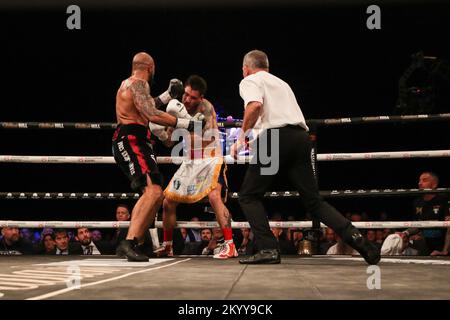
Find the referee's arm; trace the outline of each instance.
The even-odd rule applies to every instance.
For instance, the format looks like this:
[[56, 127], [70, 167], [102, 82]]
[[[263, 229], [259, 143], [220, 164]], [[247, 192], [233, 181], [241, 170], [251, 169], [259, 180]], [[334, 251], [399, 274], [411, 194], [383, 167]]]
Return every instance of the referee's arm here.
[[237, 140], [231, 148], [231, 154], [236, 160], [239, 151], [245, 144], [245, 133], [254, 127], [260, 115], [262, 107], [262, 103], [257, 101], [249, 102], [245, 110], [243, 122], [241, 129], [242, 129]]
[[249, 103], [248, 104], [245, 110], [243, 122], [242, 127], [242, 131], [240, 135], [239, 140], [245, 141], [244, 140], [246, 131], [253, 128], [255, 125], [260, 115], [262, 107], [262, 103], [261, 103], [257, 101], [253, 101]]

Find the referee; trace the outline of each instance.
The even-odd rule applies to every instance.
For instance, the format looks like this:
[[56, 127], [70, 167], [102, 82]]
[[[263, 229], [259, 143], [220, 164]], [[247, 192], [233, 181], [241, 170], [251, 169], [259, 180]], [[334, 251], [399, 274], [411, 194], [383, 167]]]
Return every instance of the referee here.
[[[264, 194], [268, 191], [279, 171], [267, 169], [267, 159], [260, 157], [261, 153], [270, 154], [272, 161], [276, 161], [279, 168], [286, 169], [288, 175], [296, 190], [300, 193], [302, 201], [309, 212], [335, 231], [347, 243], [361, 254], [368, 264], [377, 264], [380, 259], [380, 253], [376, 246], [367, 241], [358, 230], [339, 212], [320, 197], [311, 162], [308, 129], [304, 117], [293, 92], [289, 85], [279, 78], [269, 73], [269, 64], [267, 55], [259, 50], [252, 50], [245, 55], [243, 61], [243, 78], [239, 87], [241, 96], [244, 101], [245, 112], [242, 128], [242, 133], [231, 149], [231, 155], [236, 158], [240, 150], [245, 144], [245, 133], [253, 128], [256, 138], [252, 149], [254, 159], [250, 164], [246, 172], [239, 196], [239, 203], [250, 225], [255, 237], [255, 244], [258, 250], [256, 254], [240, 260], [241, 264], [275, 264], [281, 261], [277, 241], [270, 230], [268, 218], [262, 202]], [[264, 148], [266, 153], [260, 152]]]

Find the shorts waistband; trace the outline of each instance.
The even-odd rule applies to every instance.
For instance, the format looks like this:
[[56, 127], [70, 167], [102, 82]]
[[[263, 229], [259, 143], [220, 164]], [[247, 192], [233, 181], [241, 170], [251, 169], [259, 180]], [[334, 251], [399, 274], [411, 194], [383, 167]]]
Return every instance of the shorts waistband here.
[[150, 132], [149, 128], [143, 125], [139, 124], [119, 124], [115, 132], [113, 139], [122, 136], [130, 135], [147, 138], [149, 139], [150, 137]]

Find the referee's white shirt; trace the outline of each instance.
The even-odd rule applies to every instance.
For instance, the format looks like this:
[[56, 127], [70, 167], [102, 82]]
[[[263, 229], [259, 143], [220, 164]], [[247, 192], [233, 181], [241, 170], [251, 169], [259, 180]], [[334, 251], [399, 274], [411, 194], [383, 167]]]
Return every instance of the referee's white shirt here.
[[262, 130], [272, 128], [279, 128], [288, 125], [299, 125], [307, 131], [309, 130], [306, 124], [305, 119], [292, 90], [288, 84], [279, 78], [265, 71], [260, 71], [244, 78], [240, 83], [239, 87], [240, 91], [240, 95], [244, 101], [244, 108], [246, 108], [250, 102], [255, 101], [262, 103], [262, 108], [260, 116], [257, 121], [254, 129], [257, 136]]

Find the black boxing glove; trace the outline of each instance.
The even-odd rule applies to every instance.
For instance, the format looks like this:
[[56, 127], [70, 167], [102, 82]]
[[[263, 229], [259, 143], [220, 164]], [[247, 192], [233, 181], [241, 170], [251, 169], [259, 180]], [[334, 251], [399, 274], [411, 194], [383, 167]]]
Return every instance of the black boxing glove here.
[[178, 79], [171, 79], [170, 81], [168, 90], [167, 90], [172, 99], [180, 99], [184, 93], [184, 87], [182, 81], [181, 81]]
[[180, 80], [176, 79], [175, 79], [170, 80], [170, 81], [168, 89], [156, 98], [157, 102], [156, 103], [158, 107], [164, 105], [168, 104], [171, 99], [177, 99], [182, 96], [183, 92], [184, 94], [184, 89], [183, 84]]

